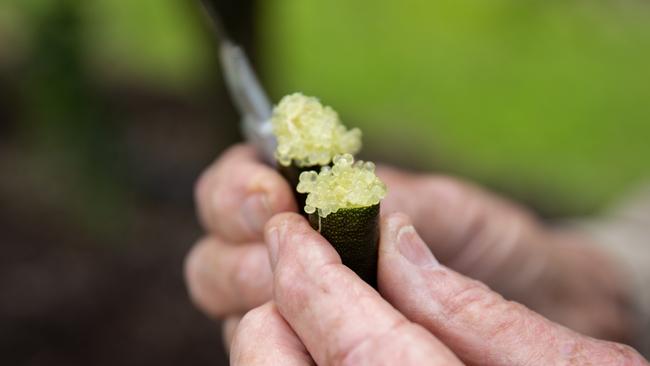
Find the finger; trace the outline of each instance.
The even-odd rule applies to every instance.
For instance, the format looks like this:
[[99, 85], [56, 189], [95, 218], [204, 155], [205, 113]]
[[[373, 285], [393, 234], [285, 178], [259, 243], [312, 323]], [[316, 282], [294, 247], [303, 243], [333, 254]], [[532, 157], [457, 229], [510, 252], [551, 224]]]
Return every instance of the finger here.
[[[441, 262], [460, 272], [488, 283], [503, 293], [516, 294], [524, 293], [540, 279], [548, 256], [547, 238], [532, 215], [524, 209], [470, 184], [448, 177], [427, 175], [423, 176], [408, 174], [385, 167], [377, 171], [388, 187], [388, 194], [382, 205], [382, 213], [404, 212], [413, 219], [413, 224], [425, 241], [434, 251]], [[520, 273], [517, 277], [510, 276], [511, 273]]]
[[407, 365], [420, 364], [434, 365], [443, 364], [458, 364], [458, 360], [447, 348], [420, 327], [409, 322], [348, 268], [342, 265], [339, 257], [331, 245], [309, 226], [304, 218], [296, 214], [282, 214], [272, 218], [267, 227], [265, 237], [270, 250], [271, 264], [274, 269], [274, 299], [280, 312], [295, 331], [318, 364], [388, 364], [400, 362]]
[[268, 303], [250, 311], [243, 317], [236, 330], [233, 339], [230, 360], [230, 365], [244, 365], [248, 366], [269, 365], [290, 365], [301, 366], [314, 364], [307, 351], [296, 335], [279, 313], [273, 303]]
[[461, 275], [439, 264], [426, 245], [420, 238], [407, 217], [400, 214], [394, 214], [383, 219], [381, 227], [378, 278], [380, 291], [390, 303], [411, 320], [424, 326], [465, 361], [471, 364], [494, 365], [526, 364], [531, 365], [571, 364], [645, 364], [642, 358], [629, 347], [586, 337], [549, 321], [519, 304], [507, 301], [484, 285]]
[[272, 276], [269, 263], [267, 248], [262, 244], [250, 244], [238, 246], [230, 245], [214, 237], [207, 237], [198, 242], [187, 256], [185, 263], [185, 277], [190, 296], [197, 306], [209, 315], [218, 318], [229, 315], [243, 313], [266, 302], [271, 298], [272, 288]]
[[225, 349], [229, 354], [231, 347], [232, 341], [234, 337], [235, 332], [242, 318], [241, 316], [236, 315], [234, 316], [230, 316], [225, 319], [222, 324], [222, 338]]
[[589, 335], [616, 340], [629, 339], [632, 313], [627, 305], [630, 297], [626, 287], [627, 281], [621, 267], [609, 256], [579, 234], [547, 229], [526, 210], [470, 184], [449, 177], [407, 174], [386, 167], [378, 169], [378, 173], [388, 186], [388, 195], [382, 203], [382, 213], [403, 211], [411, 217], [415, 228], [443, 264], [463, 274], [482, 281], [501, 294], [525, 304], [546, 317]]
[[195, 190], [195, 198], [200, 220], [206, 229], [231, 242], [245, 242], [261, 239], [264, 225], [273, 214], [286, 211], [296, 211], [296, 206], [291, 189], [288, 184], [272, 167], [265, 165], [259, 161], [253, 148], [247, 145], [238, 145], [229, 149], [210, 167], [203, 173], [197, 182]]

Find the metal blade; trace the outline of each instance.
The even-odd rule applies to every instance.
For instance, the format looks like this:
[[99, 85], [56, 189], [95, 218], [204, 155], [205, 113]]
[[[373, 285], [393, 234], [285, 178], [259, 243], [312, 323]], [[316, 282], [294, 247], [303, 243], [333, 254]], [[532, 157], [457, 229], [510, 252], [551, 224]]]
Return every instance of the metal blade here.
[[270, 121], [272, 110], [272, 105], [266, 93], [262, 87], [243, 49], [237, 45], [227, 36], [217, 11], [209, 0], [200, 0], [204, 11], [211, 21], [212, 27], [220, 43], [219, 47], [221, 63], [225, 81], [234, 103], [242, 116], [242, 130], [247, 140], [255, 146], [264, 159], [271, 163], [274, 162], [274, 154], [276, 142], [271, 130]]

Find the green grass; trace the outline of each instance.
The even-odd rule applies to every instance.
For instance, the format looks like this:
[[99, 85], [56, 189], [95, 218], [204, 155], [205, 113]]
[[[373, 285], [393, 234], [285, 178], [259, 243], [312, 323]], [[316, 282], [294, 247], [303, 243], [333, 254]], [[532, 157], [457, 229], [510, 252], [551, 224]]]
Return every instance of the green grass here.
[[641, 2], [597, 1], [444, 0], [438, 1], [328, 1], [279, 0], [262, 3], [260, 35], [267, 80], [275, 97], [298, 90], [321, 97], [325, 103], [335, 106], [346, 123], [363, 128], [367, 151], [382, 154], [392, 153], [410, 158], [420, 167], [463, 175], [521, 198], [550, 214], [588, 213], [601, 208], [618, 195], [650, 177], [650, 6]]

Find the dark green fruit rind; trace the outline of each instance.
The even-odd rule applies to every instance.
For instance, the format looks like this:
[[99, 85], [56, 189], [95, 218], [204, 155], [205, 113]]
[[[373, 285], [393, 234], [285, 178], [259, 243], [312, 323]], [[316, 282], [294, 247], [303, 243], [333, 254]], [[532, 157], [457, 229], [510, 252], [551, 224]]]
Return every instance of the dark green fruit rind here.
[[285, 166], [278, 164], [278, 170], [283, 177], [287, 180], [292, 190], [295, 199], [297, 203], [298, 211], [300, 213], [304, 216], [306, 216], [304, 209], [306, 201], [307, 195], [306, 193], [301, 193], [297, 192], [296, 188], [299, 182], [299, 177], [302, 172], [314, 170], [314, 171], [319, 172], [322, 167], [319, 165], [303, 167], [299, 167], [292, 163], [290, 166]]
[[341, 257], [343, 264], [349, 267], [367, 283], [376, 288], [377, 282], [378, 245], [379, 237], [379, 220], [380, 204], [358, 208], [340, 209], [335, 213], [331, 213], [325, 218], [320, 218], [317, 213], [309, 214], [308, 218], [311, 225], [315, 230], [319, 230], [322, 236], [329, 241]]

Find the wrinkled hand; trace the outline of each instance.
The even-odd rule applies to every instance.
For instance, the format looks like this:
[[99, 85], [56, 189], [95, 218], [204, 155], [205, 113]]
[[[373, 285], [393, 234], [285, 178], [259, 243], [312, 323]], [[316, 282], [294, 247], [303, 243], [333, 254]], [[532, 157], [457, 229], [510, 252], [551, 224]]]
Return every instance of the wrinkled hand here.
[[378, 276], [379, 288], [385, 299], [342, 264], [335, 250], [298, 214], [281, 214], [268, 222], [266, 234], [273, 276], [274, 292], [272, 301], [249, 312], [242, 320], [234, 336], [231, 355], [231, 365], [404, 365], [459, 365], [463, 363], [486, 365], [546, 365], [581, 364], [608, 365], [647, 365], [643, 358], [629, 347], [586, 337], [549, 321], [519, 304], [505, 300], [481, 283], [461, 275], [438, 263], [405, 215], [393, 214], [382, 220]]
[[[451, 178], [432, 175], [415, 175], [380, 166], [376, 172], [388, 186], [388, 195], [382, 203], [382, 213], [403, 212], [413, 219], [414, 226], [442, 263], [459, 272], [483, 282], [506, 297], [523, 303], [546, 317], [589, 335], [623, 340], [628, 330], [624, 285], [615, 266], [594, 247], [575, 234], [551, 230], [541, 224], [527, 211], [471, 185]], [[262, 236], [264, 225], [276, 213], [297, 210], [290, 187], [274, 169], [259, 162], [250, 146], [240, 145], [230, 149], [203, 173], [196, 186], [196, 202], [200, 219], [208, 234], [193, 248], [186, 261], [186, 277], [191, 296], [197, 305], [214, 318], [228, 318], [225, 324], [227, 338], [240, 316], [249, 310], [270, 300], [272, 292], [272, 274]]]

